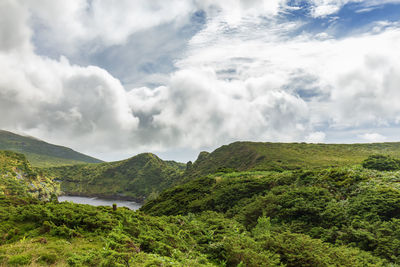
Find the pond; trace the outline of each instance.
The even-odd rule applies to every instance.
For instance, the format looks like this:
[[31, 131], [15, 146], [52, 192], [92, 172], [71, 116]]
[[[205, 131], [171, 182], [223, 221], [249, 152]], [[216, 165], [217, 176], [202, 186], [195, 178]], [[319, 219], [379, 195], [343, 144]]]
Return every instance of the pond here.
[[93, 197], [72, 196], [59, 196], [58, 199], [61, 202], [68, 201], [79, 204], [88, 204], [94, 206], [112, 206], [114, 203], [117, 204], [117, 207], [126, 207], [132, 210], [137, 210], [143, 205], [138, 203], [131, 201], [112, 199], [92, 198]]

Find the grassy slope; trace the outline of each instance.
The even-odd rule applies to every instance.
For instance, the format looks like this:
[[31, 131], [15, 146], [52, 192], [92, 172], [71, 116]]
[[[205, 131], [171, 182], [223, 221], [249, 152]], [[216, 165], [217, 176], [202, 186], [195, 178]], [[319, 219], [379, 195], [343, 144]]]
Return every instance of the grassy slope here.
[[98, 163], [102, 161], [80, 153], [68, 148], [47, 143], [43, 141], [30, 137], [21, 136], [7, 131], [0, 130], [0, 150], [10, 150], [25, 154], [29, 161], [36, 167], [45, 167], [67, 165], [77, 164], [82, 162], [89, 163]]
[[220, 169], [231, 169], [239, 171], [252, 170], [291, 170], [301, 168], [324, 168], [336, 166], [349, 166], [360, 163], [364, 159], [372, 154], [385, 154], [400, 157], [400, 143], [355, 144], [317, 144], [295, 143], [267, 143], [245, 142], [236, 142], [231, 144], [222, 146], [211, 153], [204, 152], [200, 153], [199, 157], [187, 173], [187, 175], [194, 177], [216, 172]]
[[78, 195], [112, 197], [116, 196], [134, 198], [132, 199], [142, 200], [147, 197], [151, 197], [178, 182], [181, 178], [183, 164], [170, 161], [165, 162], [152, 153], [143, 153], [126, 160], [116, 162], [57, 167], [48, 169], [48, 172], [58, 180], [61, 180], [61, 190], [67, 194]]

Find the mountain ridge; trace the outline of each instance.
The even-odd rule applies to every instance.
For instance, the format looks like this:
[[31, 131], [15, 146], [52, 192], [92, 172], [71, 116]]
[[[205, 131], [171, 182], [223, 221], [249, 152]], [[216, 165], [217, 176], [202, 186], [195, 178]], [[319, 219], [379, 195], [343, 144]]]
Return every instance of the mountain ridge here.
[[261, 142], [238, 141], [218, 148], [211, 152], [201, 151], [196, 161], [188, 164], [188, 168], [186, 175], [192, 177], [206, 175], [220, 171], [224, 172], [237, 171], [259, 170], [266, 171], [277, 171], [292, 170], [302, 168], [321, 168], [345, 166], [349, 166], [360, 163], [364, 159], [373, 154], [386, 154], [391, 156], [400, 157], [400, 142], [348, 144], [321, 144], [299, 143], [283, 143]]
[[81, 163], [101, 163], [103, 161], [76, 151], [70, 148], [62, 146], [51, 144], [36, 138], [37, 137], [25, 136], [8, 131], [0, 130], [0, 150], [8, 150], [25, 154], [27, 158], [33, 166], [38, 167], [58, 166], [63, 165], [69, 165]]

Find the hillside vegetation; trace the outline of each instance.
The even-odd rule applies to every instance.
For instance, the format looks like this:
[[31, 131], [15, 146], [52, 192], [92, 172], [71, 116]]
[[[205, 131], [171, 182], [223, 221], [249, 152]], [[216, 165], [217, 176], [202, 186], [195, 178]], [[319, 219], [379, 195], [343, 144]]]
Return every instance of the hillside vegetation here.
[[[145, 213], [162, 215], [162, 209], [131, 211], [125, 208], [97, 207], [70, 203], [40, 202], [8, 204], [1, 199], [0, 220], [0, 264], [12, 266], [25, 265], [87, 266], [270, 266], [388, 266], [390, 262], [397, 262], [396, 237], [399, 231], [396, 227], [397, 219], [388, 220], [389, 213], [381, 214], [365, 226], [365, 220], [356, 219], [343, 235], [336, 228], [328, 226], [347, 222], [343, 215], [332, 221], [327, 220], [339, 213], [340, 206], [330, 194], [310, 181], [295, 185], [300, 176], [293, 173], [271, 173], [248, 173], [224, 174], [208, 177], [212, 183], [195, 181], [180, 187], [187, 194], [180, 194], [178, 198], [190, 205], [189, 210], [165, 213], [186, 214], [184, 215], [152, 216]], [[380, 198], [375, 196], [369, 204], [373, 211], [358, 208], [362, 203], [353, 200], [350, 211], [357, 210], [362, 217], [376, 214]], [[324, 215], [319, 214], [324, 205], [332, 206]], [[330, 225], [324, 225], [322, 221], [314, 220], [321, 215]], [[339, 233], [342, 242], [332, 242]], [[354, 185], [353, 178], [343, 186]], [[208, 194], [196, 194], [198, 188]], [[185, 209], [183, 202], [174, 205]], [[216, 199], [218, 207], [210, 203]], [[179, 194], [179, 189], [170, 189]], [[168, 194], [161, 194], [164, 200]], [[239, 192], [237, 198], [233, 192]], [[252, 184], [249, 189], [246, 184]], [[333, 198], [325, 203], [329, 197]], [[193, 205], [200, 208], [193, 209]]]
[[[400, 248], [399, 244], [400, 228], [400, 172], [383, 172], [365, 169], [361, 167], [351, 168], [332, 168], [316, 171], [309, 171], [305, 170], [280, 172], [266, 171], [222, 173], [217, 173], [203, 177], [165, 191], [156, 199], [148, 202], [141, 208], [142, 212], [155, 216], [187, 216], [191, 214], [200, 214], [204, 212], [217, 212], [227, 218], [238, 222], [250, 232], [257, 233], [256, 237], [265, 235], [276, 240], [282, 238], [274, 236], [278, 233], [290, 236], [295, 233], [336, 246], [346, 246], [359, 249], [380, 258], [400, 265]], [[262, 231], [257, 230], [261, 222], [265, 226]], [[297, 266], [313, 266], [313, 264], [300, 264]], [[291, 249], [296, 245], [290, 244]], [[318, 252], [310, 251], [313, 255]], [[281, 255], [284, 260], [285, 255]]]
[[[58, 167], [49, 169], [43, 174], [30, 175], [29, 170], [34, 172], [22, 155], [5, 151], [1, 161], [3, 193], [0, 198], [0, 266], [204, 266], [290, 266], [400, 266], [400, 163], [394, 144], [361, 145], [360, 152], [363, 156], [355, 155], [353, 150], [336, 150], [330, 146], [314, 154], [298, 151], [304, 158], [294, 159], [292, 154], [300, 144], [276, 144], [289, 149], [280, 151], [266, 149], [270, 145], [265, 143], [257, 150], [257, 143], [235, 143], [210, 153], [201, 153], [194, 165], [163, 161], [154, 155], [147, 153], [119, 162]], [[44, 179], [50, 174], [61, 179], [61, 188], [80, 194], [113, 194], [135, 198], [151, 196], [139, 211], [132, 211], [126, 208], [98, 207], [69, 203], [60, 203], [54, 198], [43, 197], [30, 191], [30, 182], [19, 182], [18, 174], [23, 174], [26, 181]], [[258, 157], [263, 153], [288, 164], [276, 168], [275, 162], [269, 162], [265, 158], [255, 162], [253, 153]], [[18, 185], [18, 194], [12, 193], [8, 186], [9, 173], [15, 173], [12, 185]], [[319, 146], [309, 146], [315, 150]]]
[[24, 199], [28, 200], [33, 198], [41, 200], [47, 200], [51, 198], [51, 196], [59, 193], [59, 185], [51, 179], [33, 169], [23, 154], [21, 154], [9, 151], [0, 151], [0, 198], [9, 200], [16, 199]]
[[350, 166], [361, 163], [364, 159], [373, 154], [381, 154], [388, 155], [400, 158], [400, 143], [351, 144], [318, 144], [296, 143], [270, 143], [248, 142], [236, 142], [231, 144], [222, 146], [211, 153], [205, 152], [201, 152], [198, 158], [193, 164], [189, 164], [188, 176], [195, 177], [220, 171], [272, 170], [277, 171], [300, 169], [303, 168], [308, 169], [312, 169], [316, 168], [321, 169], [331, 167]]
[[373, 154], [380, 153], [400, 157], [400, 143], [360, 144], [343, 145], [339, 144], [314, 144], [292, 143], [269, 143], [238, 142], [218, 148], [211, 153], [201, 152], [196, 161], [192, 163], [183, 164], [171, 161], [163, 161], [153, 154], [149, 153], [144, 153], [123, 161], [97, 164], [84, 164], [51, 168], [47, 170], [55, 179], [61, 181], [61, 189], [65, 194], [135, 199], [139, 201], [149, 198], [151, 199], [157, 196], [159, 192], [171, 186], [186, 182], [205, 175], [220, 172], [249, 171], [278, 171], [302, 169], [321, 169], [340, 166], [350, 166], [361, 163], [363, 159]]
[[50, 144], [40, 140], [30, 137], [22, 136], [11, 132], [0, 130], [0, 150], [9, 150], [25, 154], [25, 155], [32, 165], [36, 167], [44, 167], [68, 165], [83, 163], [99, 163], [103, 161], [94, 158], [75, 151], [69, 148]]
[[154, 197], [163, 190], [179, 182], [182, 177], [183, 169], [186, 165], [170, 161], [163, 161], [155, 155], [150, 153], [143, 153], [126, 160], [115, 162], [96, 164], [91, 164], [57, 167], [48, 169], [46, 172], [50, 174], [56, 180], [61, 181], [61, 189], [65, 194], [76, 195], [111, 197], [117, 198], [118, 197], [132, 199], [139, 201], [143, 201], [146, 197]]

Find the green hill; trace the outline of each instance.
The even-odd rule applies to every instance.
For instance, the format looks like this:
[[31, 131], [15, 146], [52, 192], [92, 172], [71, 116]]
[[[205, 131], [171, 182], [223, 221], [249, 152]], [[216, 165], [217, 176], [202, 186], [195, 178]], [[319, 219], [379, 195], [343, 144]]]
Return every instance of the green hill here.
[[21, 136], [11, 132], [0, 130], [0, 150], [9, 150], [25, 154], [27, 158], [34, 167], [44, 167], [68, 165], [83, 163], [100, 163], [102, 161], [75, 151], [66, 147], [50, 144], [32, 137]]
[[163, 161], [155, 155], [150, 153], [143, 153], [129, 159], [115, 162], [56, 167], [48, 169], [48, 172], [52, 174], [56, 180], [61, 181], [61, 189], [65, 194], [76, 195], [129, 198], [141, 201], [148, 197], [153, 197], [163, 190], [177, 183], [182, 177], [183, 170], [186, 165], [171, 161]]
[[400, 143], [349, 144], [318, 144], [296, 143], [271, 143], [249, 142], [236, 142], [231, 144], [222, 146], [211, 153], [205, 152], [201, 152], [198, 158], [193, 164], [189, 164], [186, 176], [195, 177], [219, 171], [224, 171], [228, 172], [233, 171], [260, 170], [273, 170], [277, 171], [298, 169], [303, 168], [322, 168], [342, 166], [349, 166], [361, 163], [361, 161], [370, 155], [375, 154], [382, 154], [400, 157]]

